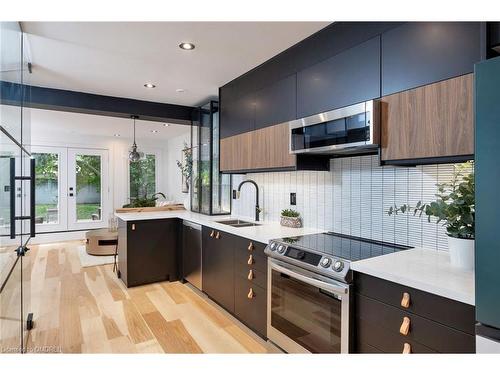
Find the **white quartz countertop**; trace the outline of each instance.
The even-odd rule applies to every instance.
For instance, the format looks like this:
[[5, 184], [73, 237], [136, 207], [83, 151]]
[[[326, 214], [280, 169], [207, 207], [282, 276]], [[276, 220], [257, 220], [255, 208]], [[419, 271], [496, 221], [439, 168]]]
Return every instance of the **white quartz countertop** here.
[[358, 261], [351, 263], [351, 268], [356, 271], [424, 291], [475, 306], [474, 272], [455, 268], [450, 263], [449, 253], [445, 252], [421, 248], [416, 248]]
[[255, 241], [267, 244], [271, 239], [275, 239], [283, 237], [291, 237], [309, 234], [325, 232], [323, 230], [312, 228], [292, 228], [284, 227], [276, 222], [259, 222], [260, 226], [242, 227], [234, 227], [224, 224], [218, 223], [219, 220], [240, 219], [245, 221], [254, 222], [246, 218], [242, 218], [228, 215], [212, 216], [205, 215], [188, 211], [157, 211], [155, 212], [127, 213], [114, 213], [117, 217], [125, 221], [153, 220], [156, 219], [177, 218], [189, 221], [216, 229], [222, 231], [240, 236]]

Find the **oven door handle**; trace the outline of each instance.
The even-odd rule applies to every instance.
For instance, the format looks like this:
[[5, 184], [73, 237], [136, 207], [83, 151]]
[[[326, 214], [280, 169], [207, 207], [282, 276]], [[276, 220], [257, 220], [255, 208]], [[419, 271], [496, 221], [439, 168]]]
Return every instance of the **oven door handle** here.
[[293, 278], [308, 284], [333, 293], [345, 295], [349, 293], [348, 287], [345, 286], [339, 283], [331, 282], [326, 282], [305, 276], [300, 274], [285, 266], [279, 265], [275, 262], [271, 262], [271, 268], [279, 272], [287, 275]]

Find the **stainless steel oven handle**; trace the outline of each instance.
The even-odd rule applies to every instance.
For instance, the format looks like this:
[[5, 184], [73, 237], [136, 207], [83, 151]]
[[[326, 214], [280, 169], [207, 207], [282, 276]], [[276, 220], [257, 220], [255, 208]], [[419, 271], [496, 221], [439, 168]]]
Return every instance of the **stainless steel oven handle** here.
[[287, 267], [280, 265], [276, 264], [275, 262], [271, 262], [271, 268], [277, 271], [287, 275], [296, 279], [303, 282], [334, 293], [343, 295], [348, 294], [348, 288], [339, 283], [331, 282], [333, 283], [326, 282], [305, 276], [298, 273]]

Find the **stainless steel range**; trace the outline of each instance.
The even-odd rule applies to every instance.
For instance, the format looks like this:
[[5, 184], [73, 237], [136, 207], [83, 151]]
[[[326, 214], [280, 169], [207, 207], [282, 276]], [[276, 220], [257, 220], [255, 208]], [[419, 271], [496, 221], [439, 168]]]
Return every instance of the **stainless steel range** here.
[[368, 258], [411, 248], [411, 247], [349, 236], [331, 232], [271, 240], [264, 252], [268, 255], [268, 293], [267, 334], [269, 339], [286, 351], [292, 353], [346, 353], [350, 352], [351, 336], [350, 322], [352, 287], [352, 272], [349, 265], [353, 261]]

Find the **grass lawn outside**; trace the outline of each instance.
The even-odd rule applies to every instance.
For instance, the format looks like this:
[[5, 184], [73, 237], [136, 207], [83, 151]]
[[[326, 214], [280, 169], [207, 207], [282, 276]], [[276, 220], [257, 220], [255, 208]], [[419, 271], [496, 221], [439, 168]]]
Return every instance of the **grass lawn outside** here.
[[92, 218], [92, 214], [98, 214], [99, 210], [100, 204], [95, 204], [89, 203], [91, 204], [77, 204], [77, 220], [91, 220]]
[[[100, 204], [88, 203], [83, 204], [77, 204], [77, 220], [92, 220], [92, 214], [98, 214]], [[57, 208], [57, 204], [37, 204], [35, 208], [36, 216], [44, 218], [44, 222], [46, 222], [47, 216], [47, 210], [50, 209]]]

